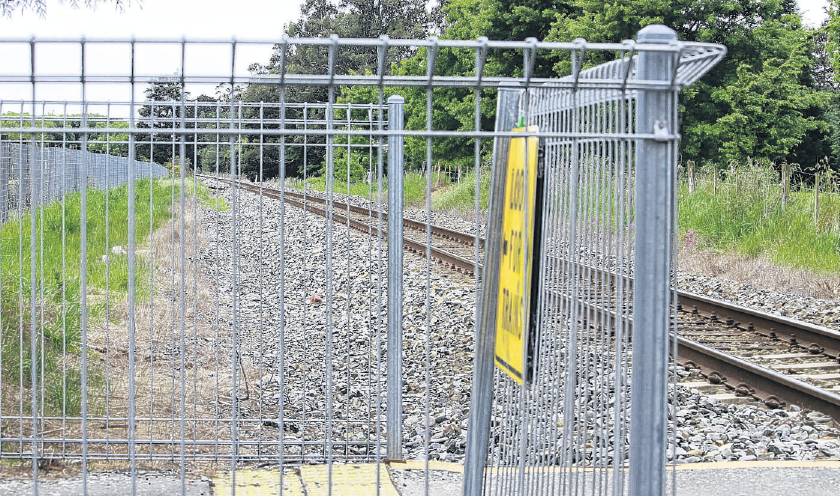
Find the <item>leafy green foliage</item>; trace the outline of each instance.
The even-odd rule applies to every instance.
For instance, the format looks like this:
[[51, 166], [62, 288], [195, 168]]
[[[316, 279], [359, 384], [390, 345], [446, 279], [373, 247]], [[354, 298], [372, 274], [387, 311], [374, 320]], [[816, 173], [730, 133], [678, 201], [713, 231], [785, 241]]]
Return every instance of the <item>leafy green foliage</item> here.
[[802, 83], [802, 78], [810, 67], [809, 34], [798, 28], [798, 20], [786, 17], [793, 25], [787, 25], [783, 22], [769, 21], [754, 30], [753, 35], [770, 43], [775, 42], [788, 47], [784, 54], [770, 56], [761, 61], [758, 67], [743, 61], [736, 69], [733, 81], [712, 92], [712, 102], [720, 105], [724, 113], [714, 124], [706, 129], [719, 145], [719, 158], [725, 161], [740, 160], [752, 157], [781, 161], [800, 143], [808, 132], [817, 128], [819, 124], [816, 118], [807, 114], [809, 109], [823, 106], [826, 95]]
[[[834, 69], [835, 75], [840, 74], [840, 1], [836, 0], [830, 0], [827, 8], [828, 18], [825, 29], [827, 34], [827, 51], [831, 63]], [[839, 83], [835, 79], [835, 83]]]
[[[739, 2], [727, 0], [637, 0], [630, 2], [619, 0], [576, 0], [574, 13], [558, 16], [552, 27], [550, 39], [565, 41], [579, 37], [592, 41], [615, 41], [632, 38], [645, 24], [660, 23], [673, 27], [681, 40], [722, 43], [728, 47], [727, 57], [706, 76], [682, 93], [682, 155], [700, 162], [724, 163], [732, 158], [743, 162], [747, 157], [764, 158], [777, 161], [783, 158], [805, 162], [821, 158], [808, 152], [825, 149], [824, 95], [817, 94], [813, 79], [814, 32], [803, 27], [794, 2], [789, 0], [754, 0]], [[608, 59], [608, 54], [590, 54], [586, 61], [590, 66]], [[569, 73], [570, 61], [561, 59], [555, 67], [558, 74]]]

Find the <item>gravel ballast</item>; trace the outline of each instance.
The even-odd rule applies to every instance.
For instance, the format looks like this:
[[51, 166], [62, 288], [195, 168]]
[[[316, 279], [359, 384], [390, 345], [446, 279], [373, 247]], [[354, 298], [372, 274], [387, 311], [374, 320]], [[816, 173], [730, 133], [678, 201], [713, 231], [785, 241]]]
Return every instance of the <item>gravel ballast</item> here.
[[[207, 232], [223, 241], [201, 252], [201, 269], [219, 281], [230, 282], [235, 263], [233, 247], [238, 247], [239, 313], [242, 359], [255, 377], [251, 378], [249, 402], [242, 402], [243, 416], [258, 416], [258, 408], [276, 417], [281, 380], [284, 384], [287, 439], [322, 440], [326, 435], [327, 383], [324, 377], [327, 321], [326, 250], [326, 219], [290, 206], [286, 208], [284, 261], [281, 267], [279, 237], [280, 202], [239, 189], [239, 228], [233, 241], [229, 216], [207, 216]], [[384, 302], [386, 245], [362, 233], [335, 223], [332, 239], [332, 390], [333, 439], [370, 442], [334, 445], [333, 454], [363, 457], [375, 449], [375, 418], [384, 421], [386, 335]], [[840, 459], [840, 432], [831, 419], [790, 406], [785, 409], [770, 409], [755, 403], [732, 404], [716, 401], [703, 393], [679, 387], [679, 405], [670, 409], [678, 424], [675, 451], [678, 462], [720, 461]], [[428, 373], [431, 379], [428, 415], [431, 426], [430, 456], [435, 459], [462, 462], [471, 383], [475, 280], [433, 264], [430, 274], [432, 308]], [[427, 268], [425, 258], [406, 252], [404, 279], [403, 433], [406, 458], [424, 457], [427, 334], [425, 309]], [[824, 310], [821, 302], [792, 303], [792, 299], [755, 292], [738, 298], [738, 286], [681, 274], [680, 288], [777, 312], [781, 307], [789, 315], [830, 326], [840, 320], [838, 308]], [[279, 301], [285, 301], [285, 374], [280, 378], [280, 344]], [[466, 220], [435, 213], [435, 224], [465, 231]], [[245, 436], [277, 437], [276, 426], [265, 433], [266, 427], [253, 428]], [[227, 322], [233, 321], [233, 302], [220, 303]], [[213, 181], [220, 195], [233, 205], [229, 188]], [[314, 458], [324, 449], [299, 449]], [[279, 293], [281, 271], [286, 289], [282, 299]], [[423, 219], [423, 211], [412, 212], [410, 216]], [[230, 292], [232, 288], [223, 282], [220, 291]], [[677, 368], [681, 378], [691, 373]], [[353, 203], [364, 205], [364, 200], [353, 199]]]

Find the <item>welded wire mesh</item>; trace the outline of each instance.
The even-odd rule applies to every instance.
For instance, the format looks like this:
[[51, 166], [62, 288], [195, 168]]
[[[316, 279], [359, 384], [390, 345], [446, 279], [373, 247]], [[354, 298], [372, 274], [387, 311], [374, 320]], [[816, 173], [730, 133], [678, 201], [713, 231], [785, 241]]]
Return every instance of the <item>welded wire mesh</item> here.
[[[494, 383], [495, 402], [485, 492], [495, 494], [525, 493], [536, 494], [621, 493], [626, 463], [629, 427], [629, 309], [634, 232], [633, 219], [635, 140], [599, 138], [578, 140], [547, 138], [543, 143], [546, 193], [542, 213], [543, 252], [540, 256], [540, 306], [535, 316], [537, 335], [531, 336], [534, 367], [530, 385], [525, 389], [498, 372]], [[635, 94], [618, 89], [568, 91], [537, 88], [529, 92], [528, 100], [519, 95], [520, 111], [542, 129], [599, 134], [633, 134], [635, 130]], [[581, 80], [592, 77], [620, 79], [626, 64], [614, 63], [580, 73]]]
[[[545, 131], [567, 133], [569, 137], [541, 139], [539, 161], [544, 169], [544, 199], [535, 208], [543, 245], [536, 255], [539, 284], [536, 308], [529, 318], [535, 322], [523, 352], [532, 366], [526, 383], [518, 383], [498, 369], [494, 373], [488, 456], [483, 471], [483, 493], [498, 495], [515, 494], [622, 494], [629, 491], [627, 466], [632, 445], [630, 400], [633, 388], [631, 360], [633, 345], [633, 274], [637, 237], [648, 238], [652, 232], [636, 230], [636, 194], [655, 196], [662, 215], [658, 230], [666, 238], [656, 240], [667, 252], [675, 237], [673, 187], [660, 193], [647, 185], [636, 184], [639, 124], [639, 90], [630, 90], [627, 83], [639, 78], [636, 67], [640, 60], [631, 48], [620, 58], [563, 78], [580, 86], [571, 89], [537, 88], [505, 94], [497, 114], [497, 125], [510, 126], [514, 116]], [[709, 62], [706, 47], [682, 51], [654, 77], [671, 83], [655, 112], [670, 133], [675, 133], [678, 83], [689, 83], [706, 69], [701, 61]], [[677, 158], [677, 137], [660, 138], [667, 151], [663, 163], [644, 163], [673, 184]], [[641, 359], [663, 372], [676, 355], [668, 337], [661, 337], [662, 354]], [[675, 311], [676, 299], [657, 302], [669, 336], [676, 335], [675, 322], [669, 318]], [[659, 395], [661, 405], [645, 406], [655, 413], [668, 412], [666, 402], [676, 403], [671, 384], [671, 396]], [[653, 437], [635, 441], [642, 451], [658, 452]], [[614, 81], [613, 87], [583, 88], [589, 79]], [[674, 285], [668, 268], [659, 283], [664, 289]], [[580, 67], [584, 50], [572, 55], [572, 67]], [[669, 435], [662, 440], [669, 440], [676, 427], [666, 423]], [[670, 266], [670, 251], [661, 264]], [[497, 146], [497, 154], [505, 154], [505, 148]]]
[[[51, 146], [35, 145], [13, 141], [0, 143], [0, 195], [0, 221], [5, 221], [11, 213], [16, 213], [19, 206], [27, 210], [30, 206], [30, 181], [34, 184], [36, 204], [53, 202], [72, 192], [78, 192], [83, 186], [80, 170], [83, 161], [87, 164], [88, 170], [87, 183], [88, 187], [104, 189], [122, 186], [128, 181], [129, 162], [126, 158], [103, 153], [96, 153]], [[135, 161], [133, 167], [138, 174], [144, 177], [160, 178], [169, 174], [165, 168], [158, 164], [142, 161]], [[36, 173], [34, 180], [29, 176], [32, 159], [39, 164], [33, 169]]]
[[[21, 158], [21, 151], [62, 158], [73, 157], [78, 196], [63, 188], [41, 203], [42, 190], [17, 186], [16, 216], [2, 224], [0, 457], [26, 465], [34, 492], [47, 483], [41, 471], [47, 460], [79, 472], [87, 493], [89, 475], [101, 467], [128, 473], [135, 493], [139, 469], [177, 470], [182, 492], [196, 475], [217, 474], [234, 490], [240, 470], [268, 465], [280, 491], [291, 491], [289, 465], [326, 464], [324, 491], [331, 492], [334, 463], [361, 462], [376, 464], [376, 494], [391, 484], [378, 470], [390, 459], [423, 459], [422, 489], [429, 493], [433, 461], [463, 462], [473, 432], [494, 441], [482, 455], [487, 492], [565, 491], [591, 484], [571, 467], [621, 467], [626, 435], [611, 439], [607, 431], [627, 430], [627, 396], [607, 399], [608, 386], [627, 379], [627, 333], [621, 334], [633, 220], [633, 151], [637, 139], [677, 143], [677, 128], [641, 132], [633, 122], [636, 91], [675, 90], [694, 81], [722, 56], [721, 47], [699, 44], [608, 44], [439, 40], [331, 39], [234, 40], [0, 39], [8, 63], [0, 68], [0, 97], [17, 107], [0, 117], [1, 174], [27, 170], [29, 178], [49, 179], [48, 161]], [[527, 390], [495, 377], [492, 428], [468, 425], [472, 363], [483, 332], [478, 325], [481, 283], [493, 269], [485, 263], [485, 211], [481, 191], [502, 162], [488, 160], [495, 145], [508, 141], [520, 116], [544, 144], [547, 187], [543, 270], [534, 382]], [[435, 164], [455, 157], [473, 174], [469, 204], [456, 215], [436, 213], [431, 195], [440, 186]], [[485, 108], [502, 92], [527, 90], [510, 123], [493, 126]], [[634, 77], [633, 56], [647, 52], [672, 58], [674, 72], [651, 79]], [[252, 72], [246, 51], [255, 46], [273, 47], [277, 64], [272, 70]], [[536, 60], [572, 56], [572, 75], [534, 74]], [[485, 62], [495, 54], [523, 62], [508, 74], [486, 74]], [[39, 66], [39, 53], [64, 50], [74, 66]], [[310, 68], [288, 67], [286, 58], [301, 50], [321, 57]], [[408, 54], [422, 62], [403, 72], [391, 69], [395, 53]], [[585, 51], [619, 59], [585, 72]], [[399, 221], [402, 187], [412, 220]], [[614, 337], [606, 331], [610, 308], [618, 311]], [[82, 97], [37, 100], [69, 89]], [[210, 69], [193, 69], [192, 59], [213, 60]], [[90, 97], [121, 89], [120, 100]], [[401, 246], [415, 251], [396, 267]], [[570, 349], [569, 330], [579, 330], [579, 343]], [[437, 229], [448, 222], [467, 233]], [[145, 99], [163, 87], [166, 99]], [[585, 409], [576, 396], [596, 402]], [[596, 490], [608, 488], [601, 474]], [[106, 170], [104, 187], [96, 178]]]

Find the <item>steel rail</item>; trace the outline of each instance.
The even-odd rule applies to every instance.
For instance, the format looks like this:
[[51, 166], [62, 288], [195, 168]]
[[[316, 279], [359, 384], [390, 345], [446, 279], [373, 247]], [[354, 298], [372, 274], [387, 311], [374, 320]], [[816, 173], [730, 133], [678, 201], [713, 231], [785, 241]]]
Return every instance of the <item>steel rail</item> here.
[[[782, 406], [787, 402], [822, 412], [840, 422], [840, 394], [827, 390], [683, 337], [677, 336], [677, 359], [682, 363], [695, 366], [707, 377], [741, 395], [751, 397], [771, 407]], [[819, 347], [823, 352], [840, 360], [840, 332], [824, 327], [752, 309], [729, 302], [677, 290], [677, 309], [721, 321], [798, 345], [806, 344]], [[473, 275], [474, 262], [433, 246], [431, 246], [432, 258], [468, 275]], [[434, 235], [469, 245], [475, 243], [476, 236], [434, 225], [430, 225]], [[334, 218], [345, 224], [348, 220], [337, 212], [341, 209], [365, 215], [378, 214], [375, 210], [334, 201], [335, 211]], [[591, 315], [606, 318], [608, 327], [615, 318], [615, 310], [580, 300], [578, 304], [592, 311]], [[575, 264], [589, 268], [590, 276], [612, 285], [617, 275], [613, 272], [579, 263]], [[279, 199], [279, 190], [253, 184], [238, 182], [245, 189]], [[286, 202], [303, 209], [303, 193], [286, 191]], [[405, 237], [405, 248], [418, 253], [425, 253], [426, 244]], [[372, 235], [377, 234], [379, 229], [350, 218], [350, 226]], [[404, 227], [426, 230], [426, 223], [404, 218]], [[326, 217], [325, 210], [311, 205], [306, 205], [307, 210]], [[326, 200], [316, 195], [307, 195], [307, 200], [323, 204]], [[212, 176], [198, 176], [233, 184], [234, 180]], [[625, 283], [632, 289], [632, 277], [625, 277]], [[484, 246], [484, 238], [479, 238], [480, 245]], [[632, 331], [632, 318], [627, 322]], [[383, 220], [388, 214], [382, 212]]]

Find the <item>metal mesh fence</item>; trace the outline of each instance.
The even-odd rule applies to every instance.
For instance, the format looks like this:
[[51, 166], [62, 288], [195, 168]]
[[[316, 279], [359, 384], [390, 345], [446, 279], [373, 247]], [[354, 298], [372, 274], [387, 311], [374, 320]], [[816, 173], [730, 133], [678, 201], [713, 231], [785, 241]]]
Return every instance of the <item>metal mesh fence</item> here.
[[[37, 205], [53, 202], [70, 193], [80, 191], [85, 184], [80, 173], [82, 162], [87, 166], [87, 186], [100, 189], [114, 188], [127, 183], [130, 164], [127, 158], [103, 153], [86, 152], [62, 147], [33, 145], [28, 143], [0, 142], [0, 222], [6, 220], [11, 213], [15, 213], [20, 209], [29, 209], [33, 197]], [[150, 178], [161, 178], [169, 175], [169, 171], [161, 165], [144, 161], [134, 161], [135, 174], [139, 177]], [[30, 170], [35, 172], [34, 181], [30, 174]], [[31, 167], [30, 161], [35, 161], [35, 167]], [[30, 182], [35, 189], [30, 192]]]
[[[642, 174], [642, 163], [671, 170], [678, 139], [675, 96], [723, 57], [720, 45], [649, 41], [617, 43], [457, 40], [329, 39], [234, 40], [0, 39], [0, 48], [28, 63], [0, 67], [0, 91], [21, 86], [31, 91], [32, 101], [14, 103], [17, 114], [0, 116], [0, 142], [9, 155], [7, 171], [46, 185], [42, 191], [17, 185], [18, 197], [46, 199], [0, 228], [4, 270], [0, 287], [3, 356], [0, 372], [0, 456], [25, 468], [34, 494], [45, 484], [44, 461], [58, 461], [81, 478], [80, 494], [89, 492], [89, 475], [102, 468], [127, 474], [134, 494], [141, 469], [176, 472], [181, 493], [197, 475], [214, 474], [230, 492], [257, 466], [271, 468], [272, 492], [294, 493], [293, 482], [312, 464], [324, 464], [323, 493], [333, 493], [335, 465], [349, 462], [374, 466], [372, 494], [386, 491], [391, 480], [379, 469], [396, 460], [420, 459], [423, 491], [429, 494], [435, 461], [464, 463], [466, 493], [622, 493], [627, 450], [653, 447], [634, 440], [629, 402], [646, 401], [657, 417], [665, 411], [664, 397], [646, 397], [628, 389], [640, 343], [630, 332], [631, 300], [641, 298], [662, 321], [645, 327], [664, 340], [669, 332], [667, 297], [644, 295], [630, 279], [650, 253], [647, 289], [668, 291], [672, 218], [643, 228], [643, 204], [670, 212], [672, 191]], [[533, 334], [521, 354], [533, 357], [533, 375], [521, 385], [493, 371], [494, 314], [501, 245], [499, 194], [504, 191], [508, 146], [523, 135], [540, 143], [546, 194], [540, 208], [542, 237]], [[441, 213], [434, 207], [435, 163], [455, 157], [473, 176], [467, 211]], [[78, 70], [59, 73], [37, 66], [39, 50], [63, 50], [79, 56]], [[274, 46], [276, 67], [257, 73], [244, 66], [242, 52], [255, 45]], [[75, 155], [77, 194], [54, 186], [49, 166]], [[81, 102], [35, 100], [57, 84], [81, 89]], [[129, 102], [87, 99], [98, 84], [130, 91]], [[123, 50], [125, 66], [92, 68], [100, 48]], [[536, 74], [537, 61], [571, 59], [571, 75]], [[492, 55], [523, 61], [516, 71], [497, 75], [484, 66]], [[288, 67], [286, 56], [302, 49], [322, 57], [312, 68]], [[644, 353], [657, 375], [668, 367], [662, 340]], [[173, 92], [158, 102], [136, 98], [146, 84]], [[390, 66], [395, 53], [408, 53], [420, 63], [398, 72]], [[659, 482], [660, 466], [632, 468], [642, 481]], [[170, 69], [143, 65], [168, 49], [175, 63]], [[215, 62], [210, 69], [191, 70], [190, 59], [201, 56]], [[588, 68], [587, 53], [612, 62]], [[665, 63], [646, 74], [645, 56]], [[490, 210], [481, 202], [490, 175]], [[208, 86], [215, 97], [189, 97]], [[640, 251], [639, 236], [654, 244]], [[496, 98], [496, 116], [486, 108]]]
[[[496, 121], [497, 129], [511, 129], [519, 120], [536, 125], [540, 131], [560, 131], [567, 136], [540, 140], [539, 159], [545, 196], [528, 215], [536, 217], [542, 252], [533, 254], [538, 282], [530, 290], [538, 295], [531, 303], [522, 353], [528, 366], [525, 381], [516, 381], [497, 367], [491, 384], [473, 390], [473, 423], [488, 423], [487, 460], [468, 465], [468, 490], [497, 495], [662, 493], [665, 489], [662, 468], [667, 458], [665, 432], [673, 436], [675, 426], [663, 417], [676, 396], [666, 396], [667, 372], [675, 353], [675, 301], [669, 293], [672, 284], [671, 257], [675, 233], [674, 188], [677, 163], [677, 141], [666, 136], [677, 133], [677, 87], [692, 80], [717, 54], [702, 48], [680, 52], [680, 58], [633, 54], [632, 48], [616, 60], [577, 72], [563, 80], [575, 83], [573, 89], [533, 89], [500, 92]], [[641, 79], [661, 79], [662, 90], [629, 89], [626, 82]], [[496, 142], [496, 164], [501, 170], [508, 159], [507, 142]], [[485, 331], [504, 316], [483, 311]], [[497, 172], [493, 195], [503, 195], [504, 178]], [[598, 88], [581, 87], [589, 80], [615, 82]], [[661, 138], [649, 141], [635, 138], [642, 133], [661, 134]], [[634, 273], [645, 276], [634, 296]], [[627, 467], [647, 458], [646, 470]], [[580, 59], [573, 53], [572, 66], [580, 68]], [[494, 281], [483, 290], [493, 292]], [[631, 429], [633, 418], [640, 426]]]

